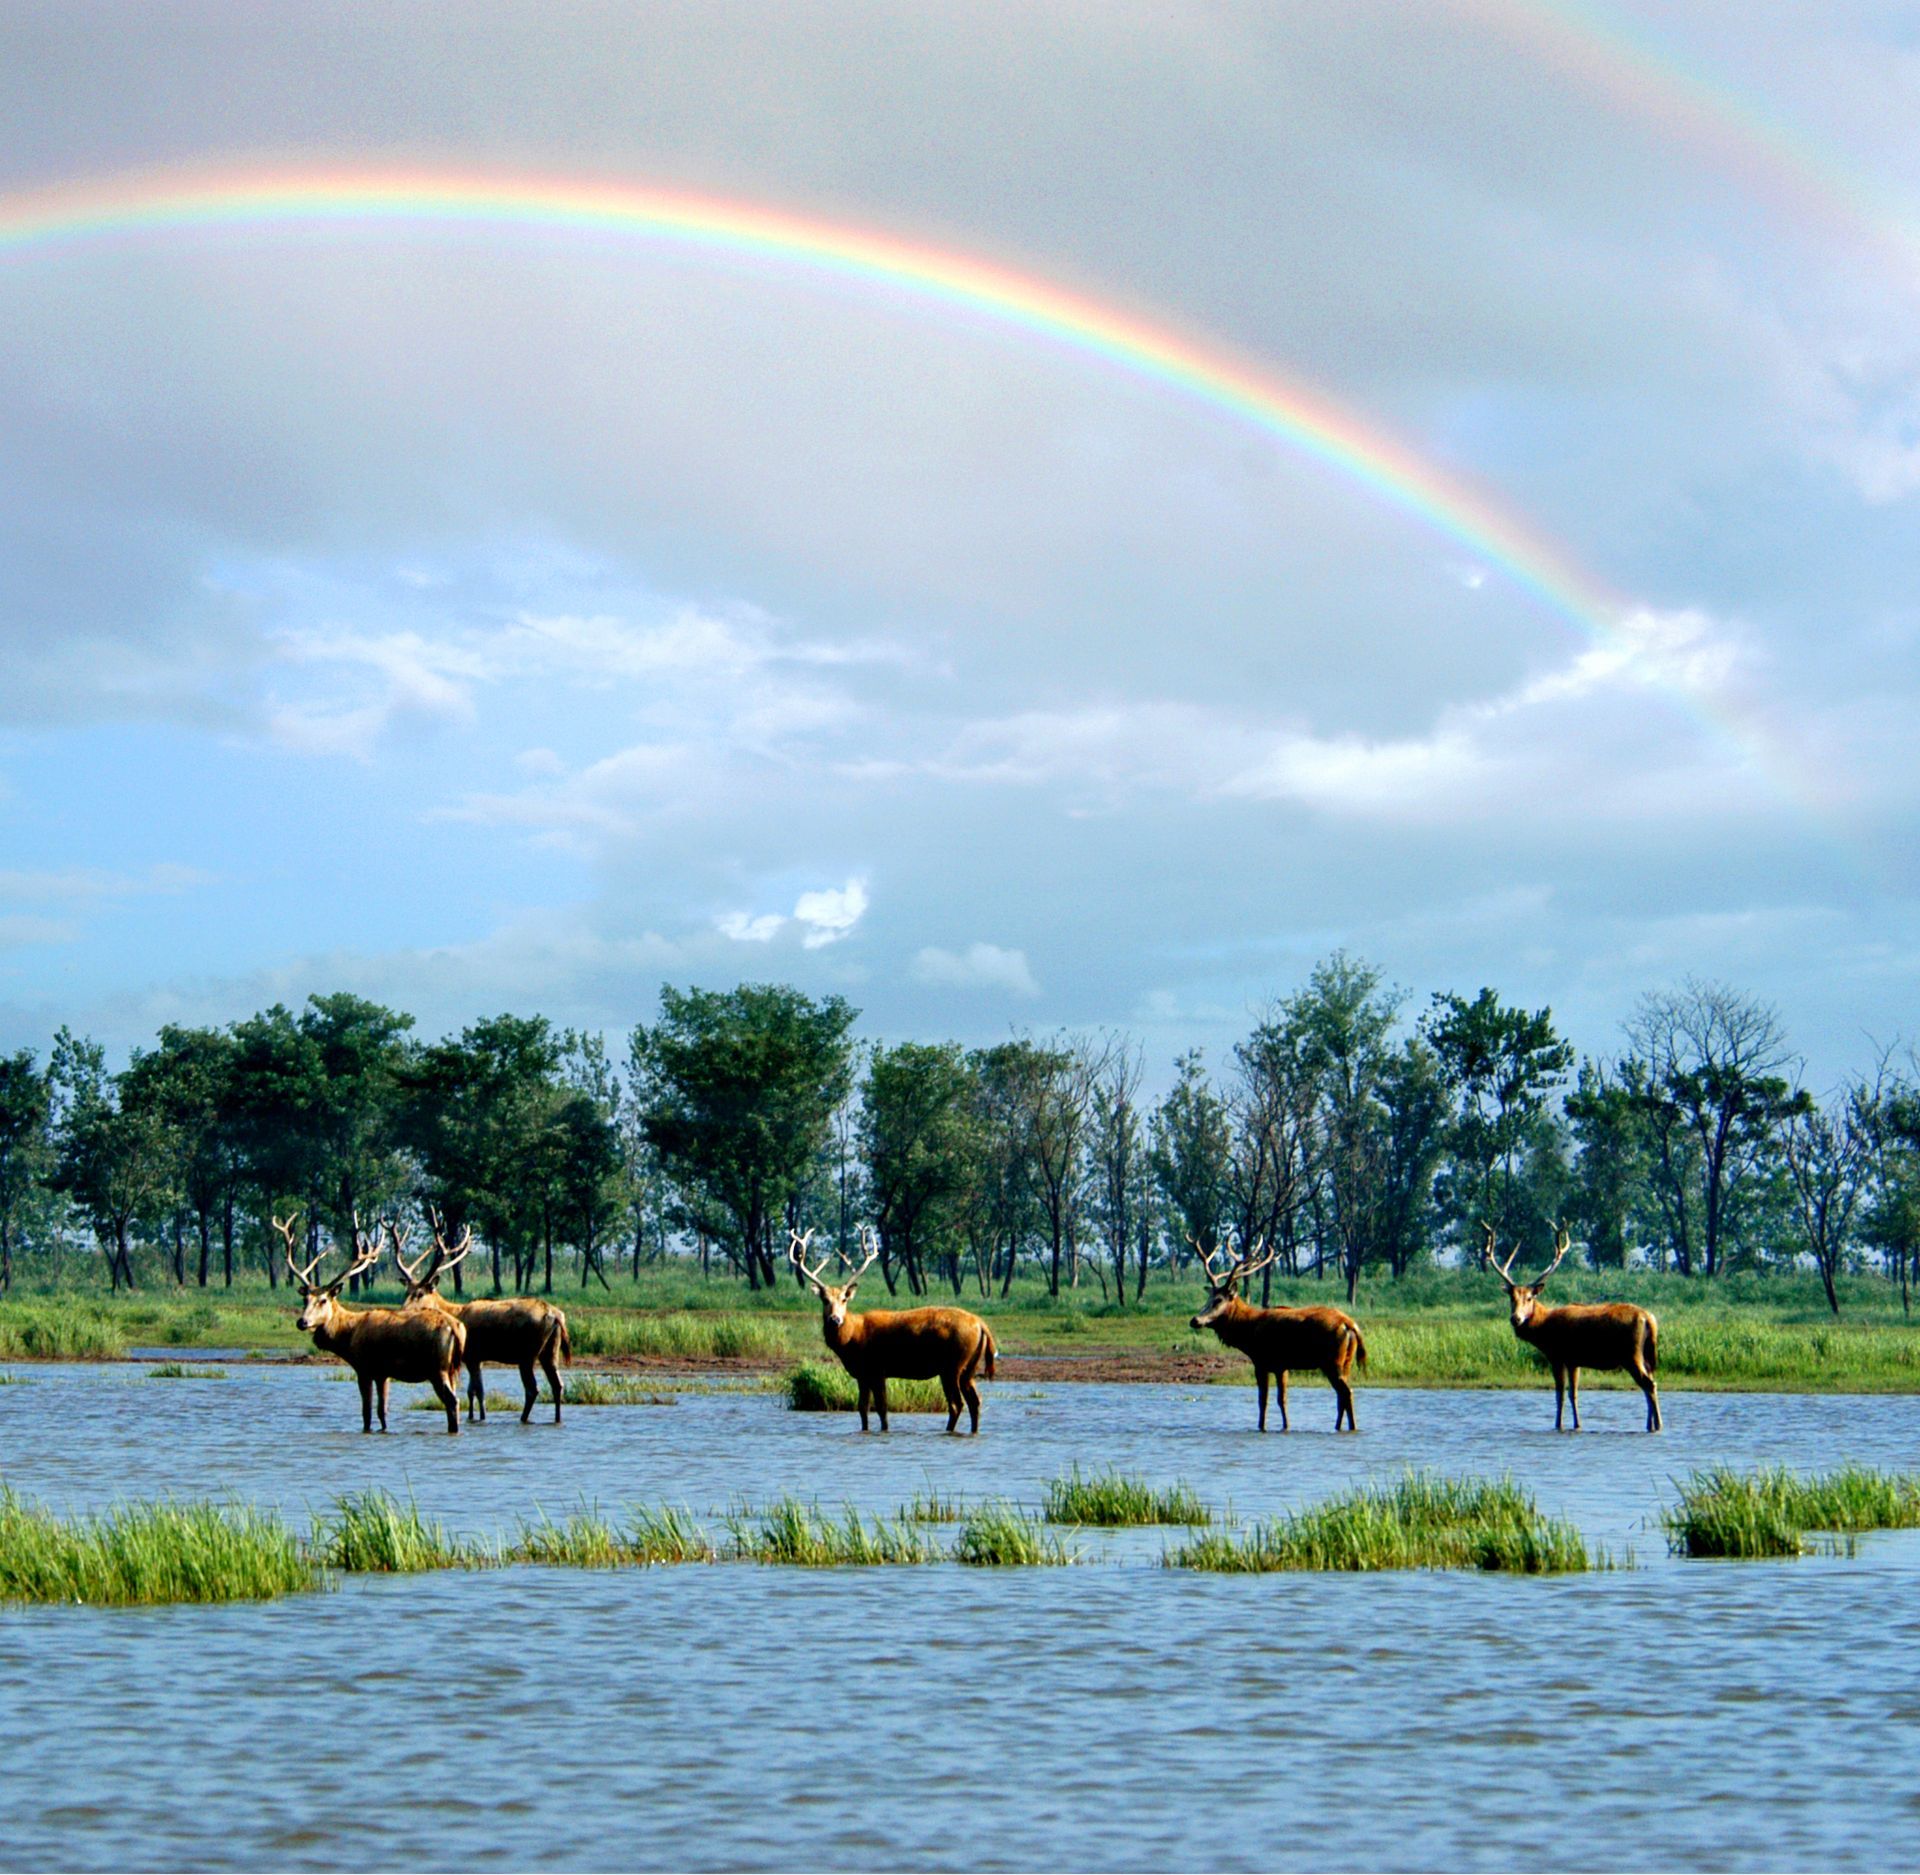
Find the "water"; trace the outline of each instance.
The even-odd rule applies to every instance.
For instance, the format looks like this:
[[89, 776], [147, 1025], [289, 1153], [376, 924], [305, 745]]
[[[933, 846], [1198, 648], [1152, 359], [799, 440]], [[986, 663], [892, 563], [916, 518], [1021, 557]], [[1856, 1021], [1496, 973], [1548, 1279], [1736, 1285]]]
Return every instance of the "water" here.
[[1300, 1388], [1290, 1437], [1255, 1435], [1250, 1390], [1130, 1385], [988, 1386], [983, 1438], [949, 1440], [919, 1414], [864, 1440], [852, 1418], [792, 1414], [770, 1395], [685, 1394], [676, 1406], [576, 1411], [560, 1429], [507, 1411], [451, 1441], [434, 1414], [396, 1409], [389, 1438], [360, 1436], [357, 1393], [310, 1368], [240, 1368], [225, 1382], [155, 1381], [124, 1367], [48, 1367], [0, 1393], [0, 1475], [25, 1494], [73, 1511], [133, 1496], [233, 1494], [303, 1519], [344, 1491], [384, 1484], [466, 1534], [510, 1533], [523, 1513], [668, 1500], [708, 1517], [789, 1491], [888, 1513], [923, 1489], [1039, 1501], [1053, 1476], [1111, 1464], [1262, 1516], [1410, 1466], [1514, 1475], [1636, 1570], [1545, 1582], [1457, 1575], [1215, 1578], [1154, 1568], [1162, 1532], [1083, 1540], [1106, 1565], [1067, 1570], [669, 1568], [601, 1573], [528, 1569], [370, 1581], [262, 1607], [0, 1612], [0, 1865], [588, 1867], [1879, 1867], [1920, 1862], [1920, 1800], [1910, 1768], [1920, 1736], [1920, 1533], [1869, 1537], [1855, 1557], [1737, 1565], [1671, 1561], [1654, 1522], [1678, 1475], [1711, 1462], [1914, 1466], [1920, 1410], [1910, 1399], [1670, 1395], [1666, 1435], [1641, 1437], [1639, 1395], [1595, 1391], [1579, 1438], [1554, 1436], [1550, 1393], [1360, 1392], [1360, 1437], [1333, 1437], [1331, 1396]]

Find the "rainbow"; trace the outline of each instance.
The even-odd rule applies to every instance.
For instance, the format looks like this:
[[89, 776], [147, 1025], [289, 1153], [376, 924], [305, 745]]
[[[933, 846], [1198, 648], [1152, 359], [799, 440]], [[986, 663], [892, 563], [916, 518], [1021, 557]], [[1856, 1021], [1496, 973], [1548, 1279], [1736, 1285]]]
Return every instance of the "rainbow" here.
[[[0, 198], [0, 261], [199, 229], [297, 225], [515, 226], [652, 240], [782, 263], [899, 294], [1019, 331], [1170, 389], [1260, 432], [1464, 549], [1589, 639], [1631, 657], [1635, 646], [1621, 627], [1631, 608], [1621, 595], [1483, 490], [1433, 464], [1333, 400], [1298, 380], [1098, 299], [994, 262], [875, 231], [692, 192], [579, 179], [424, 169], [368, 171], [304, 168], [230, 175], [130, 175]], [[1803, 807], [1812, 793], [1777, 740], [1675, 689], [1674, 703]]]

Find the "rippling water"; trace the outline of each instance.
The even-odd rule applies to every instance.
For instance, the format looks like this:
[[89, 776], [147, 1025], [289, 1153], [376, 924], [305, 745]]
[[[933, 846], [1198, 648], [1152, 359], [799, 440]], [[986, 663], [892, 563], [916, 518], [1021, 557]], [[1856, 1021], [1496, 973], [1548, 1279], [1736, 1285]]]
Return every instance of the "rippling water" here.
[[685, 1395], [676, 1406], [575, 1411], [561, 1428], [504, 1414], [451, 1441], [434, 1414], [397, 1410], [387, 1439], [359, 1435], [357, 1393], [315, 1369], [243, 1369], [224, 1382], [159, 1382], [129, 1366], [47, 1368], [0, 1392], [0, 1476], [27, 1495], [71, 1511], [134, 1496], [232, 1494], [304, 1518], [343, 1491], [384, 1484], [466, 1533], [510, 1532], [521, 1513], [668, 1500], [710, 1516], [789, 1491], [888, 1512], [921, 1490], [1039, 1500], [1051, 1477], [1111, 1464], [1260, 1516], [1411, 1466], [1514, 1474], [1636, 1570], [1545, 1582], [1452, 1575], [1215, 1578], [1155, 1569], [1162, 1533], [1086, 1540], [1102, 1567], [1024, 1571], [683, 1568], [597, 1573], [532, 1569], [371, 1581], [263, 1607], [0, 1611], [0, 1866], [1139, 1867], [1883, 1866], [1919, 1862], [1920, 1537], [1871, 1537], [1855, 1557], [1737, 1565], [1671, 1562], [1653, 1522], [1676, 1477], [1707, 1462], [1916, 1465], [1920, 1404], [1908, 1399], [1669, 1395], [1667, 1434], [1641, 1437], [1638, 1394], [1592, 1393], [1579, 1438], [1553, 1435], [1551, 1393], [1360, 1392], [1361, 1435], [1336, 1439], [1329, 1393], [1301, 1388], [1291, 1436], [1255, 1434], [1250, 1390], [1127, 1385], [989, 1386], [983, 1437], [947, 1440], [935, 1418], [897, 1415], [892, 1435], [862, 1439], [852, 1418], [792, 1414], [769, 1395]]

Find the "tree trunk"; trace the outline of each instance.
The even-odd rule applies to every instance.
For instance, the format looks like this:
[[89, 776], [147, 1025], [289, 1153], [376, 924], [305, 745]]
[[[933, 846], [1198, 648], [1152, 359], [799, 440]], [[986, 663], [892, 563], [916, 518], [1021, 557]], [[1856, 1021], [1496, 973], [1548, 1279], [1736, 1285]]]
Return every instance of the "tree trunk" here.
[[203, 1209], [196, 1213], [200, 1246], [197, 1275], [199, 1288], [205, 1289], [209, 1283], [211, 1255], [211, 1216]]
[[225, 1288], [231, 1289], [233, 1282], [234, 1202], [230, 1189], [223, 1200], [222, 1226]]

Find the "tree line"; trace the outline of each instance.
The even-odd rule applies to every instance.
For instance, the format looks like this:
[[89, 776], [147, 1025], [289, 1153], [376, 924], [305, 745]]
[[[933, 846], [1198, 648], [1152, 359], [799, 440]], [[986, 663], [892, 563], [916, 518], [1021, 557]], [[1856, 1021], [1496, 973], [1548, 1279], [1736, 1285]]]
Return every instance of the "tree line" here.
[[1007, 1293], [1022, 1271], [1123, 1304], [1225, 1242], [1276, 1247], [1275, 1271], [1344, 1283], [1478, 1257], [1486, 1223], [1504, 1246], [1546, 1255], [1553, 1220], [1565, 1219], [1591, 1267], [1647, 1266], [1691, 1276], [1814, 1267], [1836, 1312], [1843, 1272], [1878, 1267], [1908, 1300], [1920, 1246], [1920, 1099], [1911, 1052], [1818, 1098], [1800, 1085], [1778, 1014], [1753, 998], [1699, 979], [1640, 999], [1614, 1058], [1578, 1058], [1546, 1010], [1442, 991], [1416, 1014], [1373, 966], [1340, 952], [1264, 1011], [1218, 1067], [1184, 1053], [1163, 1099], [1146, 1101], [1143, 1050], [1124, 1034], [1016, 1036], [982, 1049], [944, 1043], [861, 1044], [849, 1004], [778, 985], [662, 990], [658, 1019], [635, 1028], [619, 1061], [603, 1037], [504, 1014], [425, 1043], [406, 1014], [342, 992], [219, 1027], [166, 1026], [115, 1073], [100, 1044], [61, 1029], [44, 1063], [30, 1049], [0, 1057], [0, 1291], [26, 1266], [51, 1281], [94, 1258], [117, 1289], [156, 1279], [206, 1287], [254, 1270], [279, 1281], [273, 1214], [299, 1208], [313, 1247], [379, 1214], [437, 1212], [452, 1232], [472, 1226], [495, 1289], [553, 1288], [556, 1266], [584, 1287], [675, 1258], [761, 1289], [781, 1281], [789, 1228], [846, 1251], [870, 1228], [889, 1291]]

